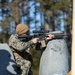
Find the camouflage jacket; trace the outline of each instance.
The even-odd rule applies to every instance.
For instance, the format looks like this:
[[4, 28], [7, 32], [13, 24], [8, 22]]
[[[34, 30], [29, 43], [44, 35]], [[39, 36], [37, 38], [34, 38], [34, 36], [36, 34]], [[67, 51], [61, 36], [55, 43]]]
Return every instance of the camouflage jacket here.
[[33, 43], [31, 40], [27, 42], [24, 42], [18, 39], [18, 35], [16, 34], [12, 34], [9, 39], [9, 46], [20, 52], [24, 51], [24, 50], [28, 52], [29, 52], [28, 49]]

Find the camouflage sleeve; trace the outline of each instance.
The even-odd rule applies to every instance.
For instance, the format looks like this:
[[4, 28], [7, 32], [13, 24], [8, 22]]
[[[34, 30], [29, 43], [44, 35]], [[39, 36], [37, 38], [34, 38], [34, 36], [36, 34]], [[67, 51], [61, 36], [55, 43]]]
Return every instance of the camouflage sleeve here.
[[19, 51], [21, 51], [25, 50], [33, 44], [33, 42], [31, 40], [27, 42], [23, 42], [18, 39], [13, 37], [12, 35], [9, 40], [9, 46], [10, 46]]

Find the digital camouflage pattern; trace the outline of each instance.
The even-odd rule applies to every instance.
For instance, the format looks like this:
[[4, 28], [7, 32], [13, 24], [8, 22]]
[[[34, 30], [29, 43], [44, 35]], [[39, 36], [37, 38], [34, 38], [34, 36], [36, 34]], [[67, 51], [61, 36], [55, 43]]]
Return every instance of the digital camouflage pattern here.
[[[25, 55], [24, 54], [25, 52], [29, 53], [29, 49], [28, 48], [34, 43], [31, 40], [27, 42], [24, 42], [18, 39], [18, 35], [16, 34], [11, 35], [9, 39], [9, 45], [10, 46], [13, 52], [17, 66], [18, 66], [20, 67], [21, 71], [19, 72], [20, 75], [28, 75], [28, 73], [31, 66], [31, 62], [28, 60], [25, 59]], [[19, 53], [17, 53], [18, 51]], [[19, 54], [19, 53], [21, 53]], [[22, 54], [23, 54], [23, 55]], [[24, 55], [24, 56], [23, 56]], [[20, 74], [21, 73], [21, 74]]]
[[14, 53], [14, 54], [16, 61], [18, 68], [19, 66], [21, 70], [17, 72], [20, 74], [18, 75], [28, 75], [29, 70], [31, 66], [31, 62], [27, 60], [26, 60], [22, 57], [16, 53]]
[[18, 35], [16, 34], [12, 35], [11, 36], [9, 39], [9, 46], [10, 46], [18, 51], [23, 52], [21, 51], [25, 51], [24, 50], [28, 52], [28, 49], [33, 43], [31, 40], [27, 42], [24, 42], [18, 39]]

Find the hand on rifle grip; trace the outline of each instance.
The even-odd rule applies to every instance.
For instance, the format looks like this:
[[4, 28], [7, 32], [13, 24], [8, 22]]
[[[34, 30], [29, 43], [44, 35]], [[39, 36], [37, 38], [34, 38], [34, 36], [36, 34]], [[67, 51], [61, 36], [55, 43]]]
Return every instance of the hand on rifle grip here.
[[35, 45], [37, 43], [39, 38], [33, 38], [32, 41]]

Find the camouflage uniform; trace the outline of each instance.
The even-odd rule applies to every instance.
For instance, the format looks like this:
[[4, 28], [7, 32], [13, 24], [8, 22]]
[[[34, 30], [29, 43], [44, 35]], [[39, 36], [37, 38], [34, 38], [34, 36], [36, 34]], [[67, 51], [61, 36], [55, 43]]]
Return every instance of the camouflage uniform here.
[[31, 62], [30, 61], [25, 59], [25, 53], [24, 55], [25, 52], [29, 53], [29, 50], [28, 49], [33, 43], [31, 40], [27, 42], [24, 42], [18, 39], [18, 35], [16, 34], [12, 35], [11, 36], [9, 39], [9, 45], [11, 48], [13, 52], [15, 58], [16, 64], [20, 67], [21, 71], [22, 71], [20, 75], [28, 75], [29, 70], [31, 66]]

